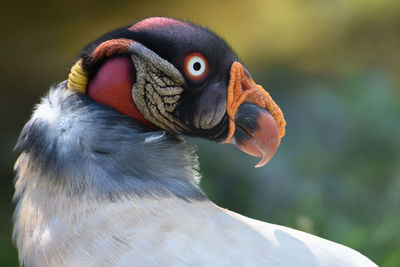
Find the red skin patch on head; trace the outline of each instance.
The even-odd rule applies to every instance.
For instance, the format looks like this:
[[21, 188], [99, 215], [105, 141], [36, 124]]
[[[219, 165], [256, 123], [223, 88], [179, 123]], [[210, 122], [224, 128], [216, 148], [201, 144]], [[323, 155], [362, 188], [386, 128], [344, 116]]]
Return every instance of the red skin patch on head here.
[[169, 18], [161, 17], [151, 17], [153, 18], [148, 18], [141, 21], [140, 21], [129, 28], [129, 30], [134, 31], [139, 31], [145, 29], [151, 29], [157, 27], [166, 27], [174, 25], [185, 26], [183, 27], [188, 27], [190, 26], [181, 21]]
[[95, 101], [109, 106], [139, 121], [150, 128], [157, 129], [154, 125], [147, 121], [137, 108], [132, 98], [132, 92], [131, 94], [132, 87], [135, 81], [136, 71], [130, 58], [131, 57], [121, 56], [119, 57], [111, 58], [102, 65], [90, 82], [88, 86], [88, 95]]

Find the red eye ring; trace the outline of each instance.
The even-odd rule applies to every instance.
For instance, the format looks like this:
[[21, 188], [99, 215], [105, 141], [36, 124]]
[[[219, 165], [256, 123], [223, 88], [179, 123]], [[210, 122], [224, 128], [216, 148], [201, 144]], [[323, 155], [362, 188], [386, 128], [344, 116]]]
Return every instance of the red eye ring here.
[[184, 69], [186, 76], [195, 81], [198, 81], [202, 79], [207, 75], [209, 71], [208, 62], [206, 58], [201, 54], [196, 52], [195, 52], [188, 54], [185, 58], [184, 65]]

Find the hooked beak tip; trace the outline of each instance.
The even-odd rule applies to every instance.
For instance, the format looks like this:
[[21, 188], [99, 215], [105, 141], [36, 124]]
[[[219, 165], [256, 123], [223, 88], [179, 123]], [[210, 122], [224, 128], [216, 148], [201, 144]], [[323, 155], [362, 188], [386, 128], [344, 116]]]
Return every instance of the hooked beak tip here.
[[[238, 127], [234, 135], [236, 146], [244, 152], [256, 157], [261, 157], [261, 161], [254, 167], [258, 168], [267, 164], [273, 157], [280, 143], [279, 130], [277, 125], [274, 119], [270, 113], [252, 104], [246, 104], [239, 111], [239, 115], [236, 120]], [[252, 112], [254, 117], [254, 122], [248, 119], [250, 116], [249, 112]]]

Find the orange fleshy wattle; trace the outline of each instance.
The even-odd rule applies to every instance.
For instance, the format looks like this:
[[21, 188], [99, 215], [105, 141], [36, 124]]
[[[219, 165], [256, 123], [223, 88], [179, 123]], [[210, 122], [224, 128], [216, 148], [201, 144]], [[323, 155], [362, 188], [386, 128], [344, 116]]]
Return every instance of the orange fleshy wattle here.
[[227, 90], [227, 112], [229, 119], [229, 131], [227, 139], [225, 141], [226, 143], [230, 143], [235, 131], [235, 125], [234, 121], [238, 108], [243, 102], [252, 103], [268, 111], [274, 119], [278, 127], [280, 140], [285, 134], [285, 128], [286, 122], [283, 114], [280, 108], [273, 100], [268, 92], [261, 86], [256, 84], [252, 78], [246, 73], [244, 71], [242, 64], [238, 62], [234, 62], [231, 67], [230, 72], [230, 81]]

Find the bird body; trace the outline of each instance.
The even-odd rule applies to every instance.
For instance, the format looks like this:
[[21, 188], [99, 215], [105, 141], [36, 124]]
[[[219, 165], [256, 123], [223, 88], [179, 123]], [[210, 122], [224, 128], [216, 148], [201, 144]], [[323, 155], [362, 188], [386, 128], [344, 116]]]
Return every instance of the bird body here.
[[[303, 232], [250, 219], [217, 206], [208, 199], [199, 187], [198, 161], [193, 148], [176, 134], [183, 134], [199, 136], [218, 141], [229, 140], [245, 152], [262, 158], [261, 166], [270, 159], [278, 146], [284, 130], [280, 110], [264, 91], [254, 85], [251, 77], [221, 40], [207, 31], [187, 23], [165, 18], [155, 18], [142, 21], [123, 31], [114, 32], [86, 47], [71, 72], [69, 79], [52, 88], [37, 107], [21, 133], [17, 146], [22, 152], [16, 163], [15, 200], [17, 204], [15, 213], [14, 238], [22, 265], [31, 266], [290, 266], [376, 266], [357, 251]], [[183, 56], [169, 46], [154, 47], [156, 43], [169, 42], [170, 33], [176, 33], [183, 29], [183, 39], [193, 36], [202, 36], [222, 49], [225, 62], [215, 65], [211, 56], [215, 52], [202, 49], [188, 41], [177, 45]], [[132, 38], [130, 31], [136, 31]]]
[[[141, 198], [99, 202], [92, 199], [81, 199], [73, 200], [65, 195], [59, 197], [65, 200], [56, 199], [57, 205], [44, 214], [43, 223], [31, 226], [39, 229], [31, 238], [35, 239], [25, 256], [29, 259], [34, 259], [33, 266], [201, 266], [372, 266], [370, 261], [362, 255], [344, 246], [298, 231], [281, 226], [260, 222], [220, 208], [208, 200], [187, 202], [175, 197], [161, 199], [145, 199]], [[39, 221], [31, 220], [32, 224]]]

